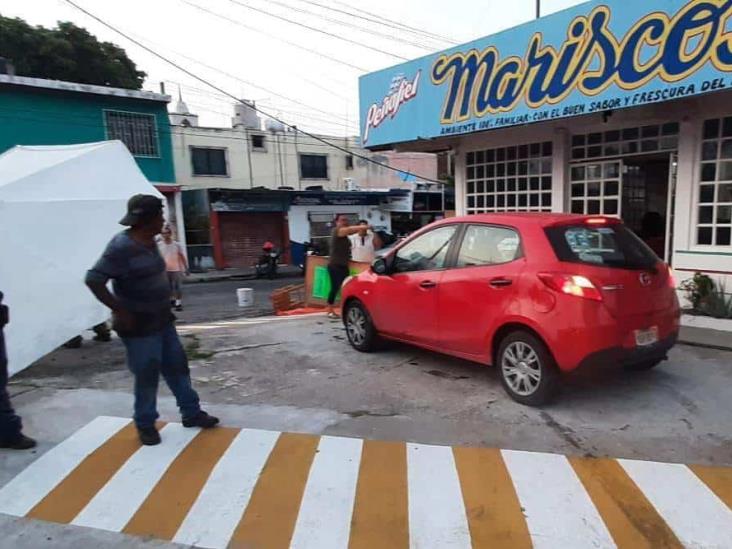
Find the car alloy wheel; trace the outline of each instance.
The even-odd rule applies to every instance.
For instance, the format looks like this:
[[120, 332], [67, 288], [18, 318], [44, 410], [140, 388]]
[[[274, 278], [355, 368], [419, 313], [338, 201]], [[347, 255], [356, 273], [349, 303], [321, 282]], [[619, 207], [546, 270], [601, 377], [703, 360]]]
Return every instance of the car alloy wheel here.
[[540, 360], [536, 352], [526, 342], [516, 341], [505, 347], [501, 361], [501, 366], [505, 380], [509, 386], [517, 395], [524, 396], [529, 396], [536, 392], [541, 383], [542, 373]]
[[363, 310], [357, 306], [349, 307], [346, 318], [346, 327], [349, 338], [352, 344], [357, 347], [362, 346], [365, 342], [368, 336], [367, 326], [368, 320]]

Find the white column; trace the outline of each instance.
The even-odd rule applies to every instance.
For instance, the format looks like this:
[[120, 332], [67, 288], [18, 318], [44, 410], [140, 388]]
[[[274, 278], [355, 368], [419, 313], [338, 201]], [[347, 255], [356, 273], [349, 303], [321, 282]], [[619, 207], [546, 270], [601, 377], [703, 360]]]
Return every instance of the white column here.
[[553, 137], [552, 200], [552, 212], [564, 212], [568, 211], [568, 205], [566, 197], [569, 180], [569, 157], [570, 149], [569, 142], [570, 136], [567, 128], [556, 128]]
[[685, 117], [680, 124], [675, 212], [673, 243], [673, 250], [688, 250], [696, 244], [695, 225], [696, 216], [694, 210], [694, 206], [696, 202], [695, 191], [698, 187], [697, 183], [699, 176], [699, 160], [698, 155], [703, 123], [701, 118], [691, 115]]
[[465, 156], [464, 152], [460, 149], [456, 149], [454, 152], [455, 166], [455, 188], [456, 216], [462, 216], [466, 215], [466, 205]]

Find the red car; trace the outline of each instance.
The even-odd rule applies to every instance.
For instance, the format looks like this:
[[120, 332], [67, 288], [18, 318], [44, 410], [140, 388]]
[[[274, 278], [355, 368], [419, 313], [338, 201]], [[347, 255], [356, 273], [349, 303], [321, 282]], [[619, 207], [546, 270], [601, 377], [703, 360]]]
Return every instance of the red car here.
[[349, 280], [342, 289], [343, 319], [351, 346], [364, 353], [373, 349], [380, 338], [400, 341], [465, 359], [499, 367], [503, 387], [514, 400], [527, 405], [541, 405], [555, 393], [561, 373], [602, 363], [622, 364], [630, 369], [650, 369], [663, 361], [676, 342], [679, 330], [680, 309], [670, 268], [617, 218], [554, 214], [491, 214], [448, 219], [427, 226], [385, 256], [376, 260], [371, 269]]

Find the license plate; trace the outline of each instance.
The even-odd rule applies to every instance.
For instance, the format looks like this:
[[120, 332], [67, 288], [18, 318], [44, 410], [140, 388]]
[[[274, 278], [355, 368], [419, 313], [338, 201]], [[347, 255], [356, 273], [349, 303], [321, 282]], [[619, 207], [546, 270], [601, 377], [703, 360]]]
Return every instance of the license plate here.
[[652, 345], [658, 342], [658, 328], [655, 326], [645, 330], [636, 330], [635, 335], [636, 345], [640, 347]]

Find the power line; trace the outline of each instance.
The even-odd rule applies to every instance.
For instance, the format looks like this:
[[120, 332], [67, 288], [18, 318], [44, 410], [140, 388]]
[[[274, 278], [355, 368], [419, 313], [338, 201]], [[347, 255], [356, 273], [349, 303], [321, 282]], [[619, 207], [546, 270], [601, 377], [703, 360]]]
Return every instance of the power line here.
[[[407, 25], [401, 22], [389, 19], [380, 14], [376, 14], [344, 3], [337, 0], [331, 0], [336, 4], [352, 9], [356, 12], [364, 14], [361, 18], [374, 22], [386, 25], [388, 23], [393, 28], [401, 28], [426, 37], [439, 40], [447, 43], [451, 45], [457, 45], [459, 42], [447, 36], [443, 36]], [[338, 9], [325, 5], [321, 4], [312, 0], [297, 0], [310, 4], [317, 5], [326, 9]], [[358, 15], [344, 10], [338, 10], [355, 17], [359, 17]]]
[[[85, 9], [72, 0], [62, 0], [65, 2], [131, 42], [147, 51], [182, 72], [221, 93], [230, 97], [235, 101], [246, 105], [256, 111], [306, 136], [330, 146], [335, 149], [391, 171], [404, 174], [404, 171], [382, 163], [342, 147], [335, 145], [316, 135], [303, 130], [285, 122], [278, 117], [272, 115], [257, 107], [245, 103], [240, 99], [228, 92], [164, 56], [131, 37], [104, 20]], [[443, 183], [437, 180], [412, 174], [427, 182]]]
[[363, 26], [338, 19], [332, 18], [319, 13], [301, 8], [298, 8], [277, 0], [263, 0], [270, 4], [274, 4], [296, 12], [316, 17], [325, 21], [339, 25], [353, 28], [361, 32], [373, 35], [382, 38], [408, 45], [425, 50], [434, 50], [432, 46], [408, 40], [392, 34], [383, 33]]
[[[224, 103], [228, 106], [231, 106], [231, 102], [228, 96], [194, 87], [184, 83], [166, 80], [166, 82], [176, 85], [184, 89], [189, 93], [195, 95], [209, 97], [219, 102], [219, 105], [213, 105], [210, 103], [204, 103], [197, 100], [198, 104], [207, 107], [214, 106], [218, 108]], [[357, 128], [357, 124], [353, 121], [344, 119], [344, 123], [333, 122], [324, 118], [313, 116], [312, 114], [287, 108], [283, 108], [273, 105], [265, 103], [265, 108], [270, 108], [274, 110], [279, 110], [288, 114], [323, 122], [326, 122], [332, 125], [342, 127]], [[226, 113], [211, 110], [211, 112], [231, 117], [232, 113]], [[186, 103], [194, 104], [195, 103], [186, 100]], [[261, 104], [263, 102], [257, 101]]]
[[239, 21], [218, 13], [212, 11], [187, 0], [179, 0], [182, 2], [201, 11], [213, 16], [237, 25], [246, 29], [280, 41], [291, 46], [308, 52], [324, 58], [336, 63], [343, 65], [361, 72], [368, 72], [368, 70], [343, 60], [339, 59], [290, 41], [280, 37], [263, 31], [254, 27], [249, 26]]
[[338, 35], [288, 18], [244, 3], [237, 0], [229, 0], [229, 2], [239, 6], [265, 15], [312, 31], [367, 49], [408, 62], [409, 59], [397, 54], [390, 52]]
[[[100, 129], [106, 129], [106, 125], [100, 121], [84, 123], [75, 119], [81, 118], [97, 118], [90, 116], [85, 116], [76, 114], [65, 118], [57, 116], [55, 120], [49, 119], [58, 113], [53, 114], [46, 112], [29, 109], [14, 109], [10, 111], [4, 111], [0, 108], [0, 118], [6, 118], [13, 121], [22, 120], [36, 123], [53, 124], [61, 121], [69, 125], [81, 127]], [[166, 123], [163, 129], [156, 125], [155, 131], [159, 134], [186, 137], [192, 136], [219, 140], [250, 141], [247, 132], [243, 136], [225, 135], [197, 132], [192, 130], [198, 129], [202, 131], [209, 130], [213, 132], [235, 132], [234, 128], [218, 128], [194, 127], [184, 128]], [[339, 147], [326, 141], [327, 145], [311, 143], [300, 140], [290, 139], [284, 134], [279, 134], [280, 142], [288, 144], [297, 144], [308, 148], [331, 149]], [[19, 112], [36, 112], [45, 114], [43, 118], [32, 116], [17, 116]], [[258, 135], [268, 135], [271, 133], [263, 130], [249, 130], [256, 131]], [[335, 139], [345, 141], [349, 141], [348, 137], [331, 137], [328, 139]], [[347, 154], [354, 154], [349, 150]], [[180, 127], [180, 131], [174, 130]]]
[[[298, 100], [289, 97], [249, 81], [243, 79], [235, 75], [177, 51], [164, 47], [169, 51], [187, 60], [213, 71], [221, 74], [248, 86], [259, 89], [267, 93], [280, 98], [286, 101], [300, 105], [305, 107], [342, 120], [347, 121], [344, 117], [328, 111], [323, 110]], [[138, 41], [145, 41], [154, 44], [154, 42], [148, 39], [137, 35]], [[227, 97], [231, 96], [227, 92], [221, 94]], [[131, 36], [135, 35], [132, 33], [127, 33]], [[238, 98], [236, 102], [241, 102]], [[161, 47], [158, 43], [158, 47]], [[152, 51], [150, 48], [148, 51]]]

